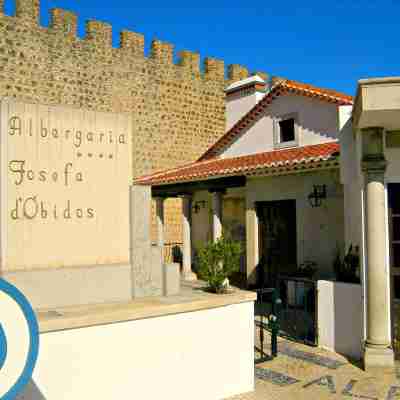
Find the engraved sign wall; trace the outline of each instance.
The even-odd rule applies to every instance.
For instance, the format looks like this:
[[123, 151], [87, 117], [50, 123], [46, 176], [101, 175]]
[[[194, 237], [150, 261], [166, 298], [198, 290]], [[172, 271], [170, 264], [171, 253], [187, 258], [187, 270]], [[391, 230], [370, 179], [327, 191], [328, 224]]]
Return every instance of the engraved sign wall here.
[[94, 112], [65, 107], [24, 104], [6, 99], [1, 102], [1, 228], [1, 270], [6, 270], [125, 263], [129, 263], [129, 188], [132, 177], [131, 121], [129, 115]]

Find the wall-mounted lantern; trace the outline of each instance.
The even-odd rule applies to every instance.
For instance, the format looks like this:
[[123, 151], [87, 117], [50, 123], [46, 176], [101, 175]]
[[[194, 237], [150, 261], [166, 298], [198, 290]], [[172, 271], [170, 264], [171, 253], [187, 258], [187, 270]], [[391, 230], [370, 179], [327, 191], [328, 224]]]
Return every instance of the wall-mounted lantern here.
[[312, 207], [320, 207], [322, 204], [322, 199], [326, 199], [327, 196], [326, 191], [326, 185], [324, 184], [322, 185], [313, 185], [313, 190], [308, 196], [308, 198], [309, 202]]
[[207, 202], [203, 200], [199, 201], [196, 201], [193, 206], [193, 210], [195, 214], [199, 213], [201, 209], [206, 207]]

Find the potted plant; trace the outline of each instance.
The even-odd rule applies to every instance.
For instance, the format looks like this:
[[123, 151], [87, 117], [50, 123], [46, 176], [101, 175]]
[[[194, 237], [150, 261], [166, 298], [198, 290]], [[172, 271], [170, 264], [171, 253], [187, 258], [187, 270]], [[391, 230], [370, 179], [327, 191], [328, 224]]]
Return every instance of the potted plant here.
[[346, 255], [344, 256], [343, 260], [341, 260], [339, 251], [338, 251], [334, 261], [334, 269], [337, 281], [340, 281], [350, 283], [360, 283], [360, 279], [357, 273], [359, 270], [360, 264], [359, 247], [351, 244], [350, 245]]
[[207, 282], [209, 290], [215, 293], [227, 293], [229, 290], [229, 282], [228, 277], [233, 273], [238, 271], [240, 267], [240, 263], [241, 247], [240, 243], [229, 238], [225, 237], [222, 237], [215, 242], [209, 242], [200, 250], [198, 254], [199, 276]]
[[299, 277], [303, 278], [312, 279], [312, 278], [317, 270], [317, 265], [314, 261], [306, 260], [298, 266], [296, 271], [294, 272], [293, 276], [295, 277]]

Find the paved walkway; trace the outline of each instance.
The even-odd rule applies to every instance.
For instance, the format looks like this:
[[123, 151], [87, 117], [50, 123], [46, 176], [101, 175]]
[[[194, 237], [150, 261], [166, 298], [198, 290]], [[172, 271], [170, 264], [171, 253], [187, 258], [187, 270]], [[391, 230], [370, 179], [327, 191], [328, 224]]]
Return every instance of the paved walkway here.
[[[316, 348], [298, 344], [284, 340], [279, 340], [278, 348], [279, 352], [278, 358], [256, 364], [255, 371], [255, 392], [232, 397], [228, 400], [300, 400], [329, 399], [400, 400], [400, 362], [396, 371], [391, 372], [367, 373], [362, 370], [359, 363], [349, 361], [340, 355]], [[260, 353], [256, 352], [256, 359], [260, 358]], [[267, 352], [270, 346], [266, 346]]]

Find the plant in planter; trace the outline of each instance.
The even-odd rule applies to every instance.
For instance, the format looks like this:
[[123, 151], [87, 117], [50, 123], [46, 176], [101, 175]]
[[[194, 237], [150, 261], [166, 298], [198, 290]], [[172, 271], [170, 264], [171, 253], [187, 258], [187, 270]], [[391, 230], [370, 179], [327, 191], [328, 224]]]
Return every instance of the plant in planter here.
[[239, 270], [240, 264], [241, 247], [240, 243], [229, 238], [222, 237], [215, 242], [209, 242], [200, 250], [198, 254], [199, 276], [208, 283], [209, 290], [215, 293], [226, 293], [229, 286], [228, 277], [233, 273]]
[[344, 256], [343, 260], [341, 260], [339, 251], [338, 251], [334, 261], [334, 269], [337, 281], [340, 281], [350, 283], [360, 283], [360, 279], [357, 273], [359, 271], [360, 265], [359, 247], [350, 244], [347, 254]]
[[298, 277], [306, 278], [310, 279], [313, 277], [317, 270], [317, 263], [313, 261], [307, 260], [306, 260], [298, 266], [296, 271], [291, 276]]

